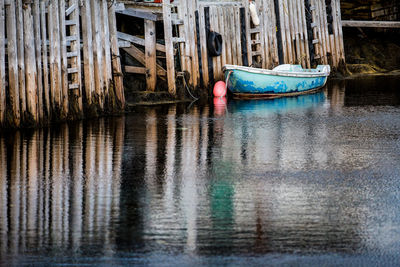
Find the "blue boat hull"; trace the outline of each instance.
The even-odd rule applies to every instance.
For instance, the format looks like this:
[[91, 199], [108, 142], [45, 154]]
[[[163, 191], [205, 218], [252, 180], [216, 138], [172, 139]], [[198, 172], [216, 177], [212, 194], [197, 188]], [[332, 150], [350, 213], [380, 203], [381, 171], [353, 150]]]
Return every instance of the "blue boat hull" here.
[[[272, 98], [284, 96], [291, 96], [309, 93], [317, 90], [321, 88], [326, 84], [327, 78], [326, 72], [319, 75], [315, 72], [302, 73], [294, 71], [281, 72], [277, 71], [261, 70], [252, 71], [254, 68], [247, 68], [251, 71], [247, 71], [246, 68], [237, 69], [233, 68], [225, 68], [225, 78], [228, 78], [228, 88], [235, 96], [245, 98]], [[300, 66], [296, 67], [302, 70]]]

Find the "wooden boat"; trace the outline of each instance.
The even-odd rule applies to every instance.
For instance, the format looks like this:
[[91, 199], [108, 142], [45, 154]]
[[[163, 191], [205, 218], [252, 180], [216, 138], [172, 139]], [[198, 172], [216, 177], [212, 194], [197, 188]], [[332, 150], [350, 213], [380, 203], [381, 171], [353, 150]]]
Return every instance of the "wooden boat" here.
[[227, 83], [227, 87], [233, 94], [235, 98], [247, 99], [256, 98], [276, 98], [286, 96], [294, 96], [313, 92], [321, 88], [325, 85], [330, 72], [330, 65], [319, 65], [314, 69], [304, 69], [299, 65], [284, 64], [276, 67], [272, 70], [261, 69], [257, 68], [247, 67], [232, 65], [225, 65], [223, 69]]

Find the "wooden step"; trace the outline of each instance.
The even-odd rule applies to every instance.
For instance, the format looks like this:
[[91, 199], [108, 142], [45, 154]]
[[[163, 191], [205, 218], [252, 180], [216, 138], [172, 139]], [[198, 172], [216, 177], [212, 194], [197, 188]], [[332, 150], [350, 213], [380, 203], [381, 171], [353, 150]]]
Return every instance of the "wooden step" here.
[[73, 41], [77, 41], [77, 36], [66, 36], [66, 40], [67, 42], [70, 41], [68, 42]]
[[68, 70], [68, 74], [78, 73], [79, 69], [78, 71], [78, 68], [68, 68], [67, 72]]
[[74, 57], [78, 56], [78, 51], [74, 51], [72, 52], [68, 52], [67, 55], [68, 58]]
[[185, 41], [186, 40], [182, 37], [173, 37], [172, 40], [174, 43], [184, 43]]
[[75, 19], [73, 20], [66, 20], [65, 23], [66, 26], [73, 26], [77, 25], [77, 23]]
[[68, 87], [70, 90], [78, 89], [80, 86], [79, 84], [69, 84]]
[[66, 8], [65, 15], [68, 16], [77, 8], [77, 4], [72, 4], [70, 7]]

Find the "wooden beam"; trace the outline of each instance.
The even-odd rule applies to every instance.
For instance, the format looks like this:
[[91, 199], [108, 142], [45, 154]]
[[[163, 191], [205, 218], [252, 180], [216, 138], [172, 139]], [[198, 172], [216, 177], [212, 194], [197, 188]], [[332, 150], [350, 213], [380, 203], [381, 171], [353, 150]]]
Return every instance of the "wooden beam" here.
[[[147, 71], [145, 67], [129, 66], [125, 66], [124, 68], [126, 73], [139, 74], [147, 74]], [[158, 68], [157, 71], [157, 76], [164, 77], [165, 80], [166, 74], [166, 70]]]
[[133, 8], [125, 8], [127, 9], [123, 10], [116, 11], [116, 13], [134, 17], [140, 18], [153, 21], [161, 21], [162, 19], [162, 15], [158, 13], [155, 13], [141, 10]]
[[145, 51], [146, 73], [146, 86], [148, 91], [155, 91], [157, 79], [156, 70], [156, 22], [149, 20], [145, 20]]
[[360, 21], [346, 20], [342, 20], [342, 26], [345, 27], [362, 27], [381, 28], [400, 28], [400, 21]]
[[[140, 63], [144, 65], [145, 65], [146, 60], [145, 59], [145, 54], [139, 49], [133, 45], [131, 47], [122, 49], [134, 58]], [[156, 63], [157, 75], [159, 75], [161, 79], [165, 80], [166, 74], [167, 71], [162, 67]]]
[[[125, 41], [128, 41], [138, 45], [145, 46], [145, 39], [135, 36], [120, 32], [117, 32], [118, 39]], [[160, 51], [165, 53], [166, 51], [165, 45], [160, 44], [156, 43], [156, 50]]]

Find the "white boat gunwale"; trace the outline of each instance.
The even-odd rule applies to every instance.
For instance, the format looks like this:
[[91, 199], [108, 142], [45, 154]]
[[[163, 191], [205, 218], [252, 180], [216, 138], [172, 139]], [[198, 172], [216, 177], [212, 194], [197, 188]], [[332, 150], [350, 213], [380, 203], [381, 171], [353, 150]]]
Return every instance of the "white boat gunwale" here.
[[[328, 71], [323, 71], [319, 72], [315, 71], [311, 71], [307, 72], [307, 71], [302, 72], [292, 71], [282, 71], [270, 70], [258, 68], [241, 66], [233, 65], [226, 65], [223, 67], [223, 71], [238, 70], [252, 73], [257, 74], [271, 75], [288, 77], [313, 78], [321, 77], [325, 77], [329, 76], [330, 72], [329, 68]], [[328, 66], [330, 65], [325, 65]]]

